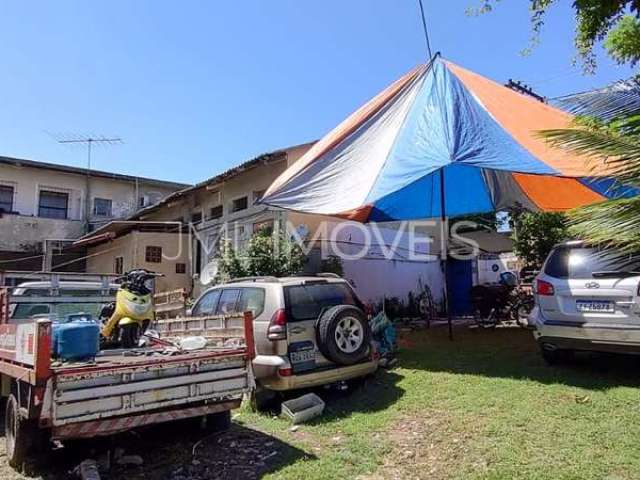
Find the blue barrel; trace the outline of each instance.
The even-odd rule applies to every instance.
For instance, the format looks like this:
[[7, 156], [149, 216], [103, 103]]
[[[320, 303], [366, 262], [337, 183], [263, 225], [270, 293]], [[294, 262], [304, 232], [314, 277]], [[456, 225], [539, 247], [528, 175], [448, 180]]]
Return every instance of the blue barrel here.
[[64, 360], [77, 360], [95, 357], [99, 350], [99, 342], [100, 330], [98, 324], [94, 322], [82, 321], [74, 321], [67, 323], [58, 323], [53, 325], [53, 355], [57, 358]]

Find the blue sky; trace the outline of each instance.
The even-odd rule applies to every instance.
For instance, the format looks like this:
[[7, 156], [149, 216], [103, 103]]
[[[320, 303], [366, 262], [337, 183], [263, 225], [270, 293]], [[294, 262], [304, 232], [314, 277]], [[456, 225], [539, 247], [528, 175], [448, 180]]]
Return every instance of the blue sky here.
[[[77, 134], [99, 134], [122, 137], [125, 144], [95, 149], [93, 164], [98, 169], [186, 182], [198, 182], [260, 153], [316, 139], [412, 66], [425, 60], [425, 49], [416, 0], [370, 0], [168, 1], [164, 0], [24, 1], [1, 1], [0, 58], [3, 73], [0, 77], [0, 154], [79, 166], [85, 166], [84, 149], [59, 145], [55, 140]], [[561, 2], [550, 11], [540, 46], [528, 57], [520, 55], [530, 35], [526, 0], [500, 2], [493, 13], [476, 18], [466, 16], [465, 10], [481, 0], [425, 0], [434, 50], [440, 50], [447, 59], [501, 82], [513, 78], [532, 84], [542, 95], [553, 96], [590, 89], [630, 75], [631, 69], [616, 66], [601, 53], [598, 74], [584, 77], [573, 64], [573, 17], [569, 2]]]

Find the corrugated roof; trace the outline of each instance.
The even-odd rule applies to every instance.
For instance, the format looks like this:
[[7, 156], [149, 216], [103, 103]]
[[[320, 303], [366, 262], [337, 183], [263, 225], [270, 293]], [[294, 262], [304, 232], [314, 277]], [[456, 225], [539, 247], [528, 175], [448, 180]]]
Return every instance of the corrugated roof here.
[[189, 184], [180, 183], [142, 177], [133, 176], [103, 171], [65, 165], [56, 164], [25, 159], [21, 159], [10, 157], [0, 156], [0, 164], [22, 167], [36, 168], [86, 176], [88, 173], [92, 176], [114, 180], [118, 180], [134, 182], [136, 181], [163, 187], [179, 189], [183, 189], [190, 186]]
[[217, 184], [234, 177], [249, 169], [253, 168], [259, 165], [276, 161], [286, 160], [288, 152], [297, 148], [314, 145], [315, 141], [288, 147], [271, 152], [265, 153], [242, 163], [204, 181], [176, 192], [170, 194], [154, 205], [145, 208], [138, 211], [127, 219], [130, 220], [136, 220], [170, 203], [186, 196], [193, 192], [207, 187], [208, 186]]
[[128, 221], [113, 221], [86, 235], [75, 241], [72, 245], [73, 247], [84, 246], [93, 246], [110, 241], [136, 230], [155, 232], [174, 233], [178, 233], [183, 231], [183, 226], [180, 222], [162, 221]]

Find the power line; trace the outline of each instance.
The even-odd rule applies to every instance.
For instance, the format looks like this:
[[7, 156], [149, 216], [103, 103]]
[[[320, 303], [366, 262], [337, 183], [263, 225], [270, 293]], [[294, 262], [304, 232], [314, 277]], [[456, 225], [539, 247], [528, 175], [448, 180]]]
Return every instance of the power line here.
[[425, 38], [428, 57], [429, 61], [433, 58], [427, 25], [425, 11], [423, 4], [423, 0], [418, 0], [420, 9], [423, 28]]

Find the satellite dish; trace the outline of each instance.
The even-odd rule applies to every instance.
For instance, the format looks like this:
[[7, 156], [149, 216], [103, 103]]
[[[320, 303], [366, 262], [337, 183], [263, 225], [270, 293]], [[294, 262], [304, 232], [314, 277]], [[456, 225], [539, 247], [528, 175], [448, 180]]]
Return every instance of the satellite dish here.
[[218, 260], [213, 260], [207, 264], [202, 270], [200, 277], [200, 283], [204, 286], [208, 285], [215, 281], [218, 274], [219, 268]]

